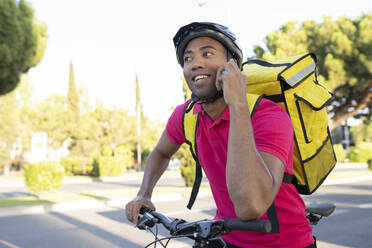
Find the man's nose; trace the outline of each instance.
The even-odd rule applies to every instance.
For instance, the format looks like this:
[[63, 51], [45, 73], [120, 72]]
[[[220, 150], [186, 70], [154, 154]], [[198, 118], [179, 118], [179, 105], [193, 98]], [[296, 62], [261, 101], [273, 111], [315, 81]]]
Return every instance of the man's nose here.
[[202, 68], [204, 68], [205, 64], [204, 62], [205, 62], [201, 56], [195, 56], [193, 62], [193, 64], [192, 69], [194, 70]]

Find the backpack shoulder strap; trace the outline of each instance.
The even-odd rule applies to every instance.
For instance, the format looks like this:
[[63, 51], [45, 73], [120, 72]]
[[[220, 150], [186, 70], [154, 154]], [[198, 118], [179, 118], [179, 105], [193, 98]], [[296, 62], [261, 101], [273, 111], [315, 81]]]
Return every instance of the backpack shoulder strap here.
[[252, 118], [255, 112], [257, 107], [258, 107], [260, 101], [263, 96], [259, 96], [261, 95], [247, 93], [246, 96], [247, 101], [251, 118]]
[[[188, 144], [190, 147], [190, 151], [196, 163], [196, 175], [191, 194], [187, 208], [191, 209], [196, 199], [198, 193], [202, 178], [202, 171], [201, 166], [198, 159], [197, 150], [197, 145], [196, 138], [198, 126], [199, 118], [199, 114], [194, 114], [193, 110], [195, 102], [191, 101], [185, 106], [182, 119], [182, 126], [184, 134]], [[254, 94], [247, 94], [247, 100], [251, 117], [252, 117], [262, 97], [262, 96]]]
[[182, 126], [184, 134], [190, 149], [190, 151], [196, 163], [195, 178], [190, 198], [188, 203], [187, 208], [191, 209], [196, 199], [198, 193], [202, 178], [202, 169], [198, 159], [197, 152], [197, 147], [196, 138], [199, 119], [199, 113], [194, 115], [193, 109], [195, 102], [191, 101], [185, 106], [182, 119]]
[[185, 107], [183, 113], [182, 120], [182, 124], [183, 132], [187, 141], [188, 145], [192, 147], [191, 151], [194, 158], [197, 157], [197, 153], [195, 144], [196, 140], [196, 133], [198, 124], [199, 116], [199, 112], [198, 114], [194, 114], [193, 110], [194, 105], [194, 101], [190, 101]]

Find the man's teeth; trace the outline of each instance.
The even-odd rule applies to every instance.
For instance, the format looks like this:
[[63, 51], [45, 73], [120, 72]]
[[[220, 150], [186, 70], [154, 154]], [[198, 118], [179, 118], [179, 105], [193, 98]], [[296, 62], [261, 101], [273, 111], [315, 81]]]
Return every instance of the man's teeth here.
[[195, 77], [195, 81], [196, 81], [209, 77], [206, 75], [199, 75]]

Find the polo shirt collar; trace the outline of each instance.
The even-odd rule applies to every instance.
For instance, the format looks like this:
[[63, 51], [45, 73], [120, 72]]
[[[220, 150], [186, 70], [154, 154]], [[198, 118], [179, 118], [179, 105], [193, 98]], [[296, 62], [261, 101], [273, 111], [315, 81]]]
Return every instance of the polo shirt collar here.
[[[216, 125], [222, 121], [231, 119], [230, 118], [229, 111], [229, 107], [227, 106], [223, 114], [218, 118], [214, 121], [213, 122], [214, 125]], [[198, 103], [195, 103], [193, 110], [193, 114], [197, 114], [200, 113], [201, 115], [209, 118], [209, 117], [205, 111], [202, 107], [202, 105]]]

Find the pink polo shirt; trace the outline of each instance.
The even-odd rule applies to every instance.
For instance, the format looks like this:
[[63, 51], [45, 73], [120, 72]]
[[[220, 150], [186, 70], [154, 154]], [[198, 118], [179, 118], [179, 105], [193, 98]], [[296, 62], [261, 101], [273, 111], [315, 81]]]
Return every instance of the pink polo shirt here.
[[[211, 189], [217, 208], [215, 219], [230, 218], [237, 218], [234, 209], [233, 204], [229, 196], [227, 188], [225, 171], [227, 158], [227, 151], [229, 127], [229, 119], [230, 117], [228, 108], [219, 118], [214, 121], [209, 117], [199, 104], [195, 104], [194, 109], [194, 114], [200, 113], [199, 125], [197, 133], [197, 151], [200, 163], [209, 181]], [[240, 247], [275, 247], [296, 248], [305, 247], [313, 243], [312, 230], [306, 217], [305, 206], [294, 185], [283, 183], [280, 188], [275, 199], [275, 205], [278, 217], [280, 229], [280, 233], [270, 234], [242, 231], [233, 231], [223, 236], [223, 239], [227, 242]], [[257, 149], [266, 152], [273, 154], [281, 160], [285, 166], [285, 173], [293, 174], [293, 130], [291, 122], [286, 112], [278, 105], [266, 99], [262, 99], [255, 112], [252, 121]], [[186, 142], [182, 128], [182, 115], [187, 101], [175, 109], [168, 121], [166, 128], [166, 133], [169, 139], [175, 144], [180, 145]], [[260, 218], [267, 219], [267, 213]]]

